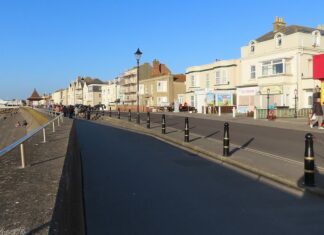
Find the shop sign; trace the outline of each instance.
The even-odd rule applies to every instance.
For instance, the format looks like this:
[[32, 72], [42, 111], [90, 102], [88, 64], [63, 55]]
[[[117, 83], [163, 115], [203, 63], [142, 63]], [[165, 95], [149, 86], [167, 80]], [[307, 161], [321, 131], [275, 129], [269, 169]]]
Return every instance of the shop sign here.
[[270, 92], [269, 93], [270, 94], [282, 94], [283, 92], [282, 86], [270, 86], [266, 87], [262, 87], [260, 90], [261, 95], [265, 95], [268, 94], [268, 93], [268, 88]]

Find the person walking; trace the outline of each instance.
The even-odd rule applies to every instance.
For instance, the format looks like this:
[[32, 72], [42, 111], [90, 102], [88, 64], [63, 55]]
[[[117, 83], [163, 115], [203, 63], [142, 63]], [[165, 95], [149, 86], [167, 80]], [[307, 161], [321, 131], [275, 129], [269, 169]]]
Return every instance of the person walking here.
[[315, 119], [310, 121], [310, 126], [312, 129], [314, 125], [317, 121], [318, 123], [318, 129], [324, 129], [322, 126], [323, 118], [323, 110], [320, 102], [320, 98], [316, 98], [316, 100], [313, 105], [313, 115], [315, 115]]

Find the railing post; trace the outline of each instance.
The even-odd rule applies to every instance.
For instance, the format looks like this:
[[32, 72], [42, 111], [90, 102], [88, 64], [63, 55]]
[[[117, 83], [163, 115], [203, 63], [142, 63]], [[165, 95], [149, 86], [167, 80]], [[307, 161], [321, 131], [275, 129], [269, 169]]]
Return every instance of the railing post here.
[[218, 116], [221, 116], [221, 106], [218, 106]]
[[120, 108], [118, 108], [117, 117], [119, 120], [120, 118]]
[[165, 134], [166, 132], [166, 125], [165, 114], [163, 114], [162, 117], [162, 134]]
[[43, 143], [46, 143], [46, 132], [44, 127], [43, 130]]
[[236, 116], [236, 108], [234, 106], [232, 111], [233, 113], [233, 118], [237, 117]]
[[147, 127], [149, 130], [150, 126], [150, 112], [147, 112]]
[[254, 119], [257, 119], [257, 110], [255, 106], [254, 109]]
[[307, 133], [305, 137], [305, 152], [304, 157], [305, 155], [304, 162], [304, 184], [307, 186], [315, 186], [315, 168], [313, 142], [313, 137], [311, 133]]
[[58, 128], [60, 125], [60, 119], [59, 115], [57, 119], [58, 121]]
[[111, 107], [109, 107], [109, 117], [111, 117]]
[[185, 119], [185, 127], [184, 136], [184, 140], [185, 142], [189, 142], [189, 121], [187, 116]]
[[224, 125], [224, 132], [223, 147], [223, 156], [229, 156], [229, 146], [230, 142], [229, 135], [229, 124], [226, 122]]
[[53, 123], [53, 134], [55, 131], [55, 122], [53, 121], [52, 125]]
[[128, 121], [131, 122], [131, 109], [129, 109], [128, 116]]
[[60, 116], [62, 124], [63, 122], [64, 124], [64, 119], [62, 114]]
[[22, 166], [20, 167], [25, 168], [25, 155], [24, 146], [22, 142], [20, 145], [21, 156], [21, 160]]

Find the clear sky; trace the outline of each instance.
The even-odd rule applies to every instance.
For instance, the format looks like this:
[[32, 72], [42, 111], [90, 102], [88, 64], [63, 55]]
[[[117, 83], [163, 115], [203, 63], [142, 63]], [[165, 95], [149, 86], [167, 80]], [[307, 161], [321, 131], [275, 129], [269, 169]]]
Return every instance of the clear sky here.
[[264, 1], [260, 0], [256, 1], [176, 0], [93, 0], [89, 1], [55, 0], [1, 0], [0, 8], [0, 98], [5, 99], [21, 98], [26, 99], [35, 87], [40, 94], [51, 92], [65, 87], [79, 75], [96, 77], [105, 80], [111, 80], [125, 70], [132, 67], [136, 64], [134, 53], [139, 46], [143, 53], [141, 62], [151, 62], [155, 58], [169, 67], [173, 73], [184, 73], [186, 67], [209, 63], [217, 59], [231, 59], [240, 57], [240, 47], [252, 40], [271, 30], [275, 16], [281, 16], [288, 25], [294, 24], [315, 27], [319, 24], [324, 24], [324, 0]]

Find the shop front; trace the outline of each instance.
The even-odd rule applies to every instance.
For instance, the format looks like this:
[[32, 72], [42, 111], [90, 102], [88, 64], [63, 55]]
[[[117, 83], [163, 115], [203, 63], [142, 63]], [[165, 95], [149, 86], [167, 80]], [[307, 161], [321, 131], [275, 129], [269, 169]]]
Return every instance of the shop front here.
[[237, 112], [240, 113], [246, 113], [254, 110], [255, 105], [257, 97], [259, 97], [259, 87], [255, 86], [251, 87], [245, 87], [237, 88]]

